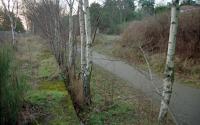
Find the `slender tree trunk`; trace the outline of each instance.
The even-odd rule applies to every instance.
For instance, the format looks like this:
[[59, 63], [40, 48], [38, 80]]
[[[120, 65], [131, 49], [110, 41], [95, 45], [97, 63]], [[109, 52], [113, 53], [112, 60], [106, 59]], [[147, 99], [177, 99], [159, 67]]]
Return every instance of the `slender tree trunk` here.
[[73, 64], [73, 54], [74, 50], [73, 43], [73, 16], [72, 15], [73, 5], [70, 4], [69, 6], [70, 6], [69, 21], [69, 68], [71, 68]]
[[54, 26], [55, 24], [54, 29], [54, 43], [53, 41], [55, 48], [55, 55], [56, 59], [60, 65], [59, 57], [59, 52], [60, 52], [59, 48], [60, 50], [59, 46], [59, 42], [60, 42], [59, 38], [58, 27], [58, 22], [56, 17], [55, 19], [55, 23]]
[[35, 34], [35, 26], [33, 21], [32, 28], [32, 33]]
[[85, 24], [86, 40], [86, 83], [84, 87], [84, 92], [85, 92], [84, 94], [86, 98], [86, 102], [89, 104], [91, 102], [90, 93], [90, 80], [92, 69], [92, 46], [91, 31], [90, 13], [89, 8], [89, 4], [88, 0], [84, 0], [84, 4], [85, 16], [84, 14], [85, 20]]
[[176, 38], [178, 23], [178, 12], [179, 0], [172, 0], [171, 15], [171, 23], [169, 37], [168, 48], [166, 64], [164, 75], [164, 79], [162, 97], [160, 111], [158, 119], [160, 122], [164, 120], [166, 117], [168, 110], [168, 106], [170, 102], [170, 100], [172, 93], [172, 89], [174, 81], [174, 58], [175, 54]]
[[[81, 0], [79, 0], [79, 20], [80, 28], [81, 44], [81, 76], [83, 84], [83, 88], [86, 88], [87, 87], [87, 83], [86, 80], [87, 82], [86, 67], [86, 39], [85, 30], [85, 26], [83, 7], [83, 1]], [[85, 97], [83, 98], [87, 98], [86, 93], [87, 93], [87, 89], [83, 89], [83, 94]]]
[[79, 0], [79, 18], [80, 30], [81, 44], [81, 68], [82, 74], [85, 74], [86, 61], [86, 57], [85, 57], [86, 55], [86, 51], [85, 53], [86, 49], [86, 40], [85, 31], [85, 27], [84, 22], [85, 24], [84, 20], [83, 5], [83, 1], [81, 0]]
[[[11, 28], [12, 40], [13, 48], [15, 45], [15, 33], [13, 21], [14, 20], [10, 19], [10, 21], [11, 25], [10, 23]], [[11, 18], [13, 17], [9, 17]]]

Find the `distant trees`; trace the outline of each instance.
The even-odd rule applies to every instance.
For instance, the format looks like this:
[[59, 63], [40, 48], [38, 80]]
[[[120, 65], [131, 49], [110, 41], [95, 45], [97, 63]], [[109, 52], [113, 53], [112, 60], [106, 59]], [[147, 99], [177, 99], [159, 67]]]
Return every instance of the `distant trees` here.
[[92, 31], [94, 31], [96, 27], [99, 27], [102, 20], [100, 19], [102, 15], [101, 12], [102, 12], [102, 8], [100, 4], [98, 3], [93, 3], [90, 5], [90, 9], [91, 21]]
[[154, 15], [156, 12], [161, 11], [163, 11], [160, 9], [167, 9], [167, 5], [166, 8], [156, 8], [155, 5], [155, 0], [139, 0], [138, 3], [140, 8], [137, 11], [136, 8], [136, 0], [105, 0], [103, 4], [101, 5], [98, 3], [92, 3], [90, 7], [92, 29], [97, 26], [96, 22], [98, 21], [98, 28], [99, 28], [101, 32], [111, 34], [118, 34], [120, 31], [122, 26], [128, 22], [135, 20], [140, 20], [142, 17]]
[[196, 4], [196, 1], [194, 0], [183, 0], [182, 3], [182, 4], [187, 5], [192, 5]]
[[154, 10], [155, 0], [140, 0], [138, 1], [140, 6], [141, 6], [142, 12], [144, 15], [153, 15], [154, 14]]
[[119, 32], [118, 28], [120, 24], [125, 23], [132, 20], [136, 18], [137, 14], [135, 11], [136, 6], [135, 5], [135, 0], [105, 0], [104, 4], [102, 5], [101, 5], [97, 3], [92, 3], [90, 7], [91, 16], [91, 20], [93, 28], [97, 25], [93, 22], [97, 22], [98, 17], [99, 18], [99, 22], [98, 26], [101, 31], [107, 33], [117, 33]]
[[[3, 6], [4, 11], [7, 19], [8, 16], [11, 31], [12, 35], [12, 43], [14, 47], [16, 41], [15, 38], [15, 32], [17, 24], [17, 18], [18, 20], [20, 19], [16, 17], [18, 16], [18, 13], [19, 5], [17, 0], [8, 0], [6, 4], [4, 0], [1, 0], [1, 2]], [[8, 23], [9, 22], [5, 22], [3, 23]], [[11, 7], [11, 3], [12, 1], [12, 5]], [[7, 24], [3, 24], [5, 25]], [[20, 26], [19, 24], [18, 26]]]
[[[10, 22], [9, 18], [4, 12], [0, 10], [1, 11], [0, 14], [0, 21], [1, 19], [0, 24], [0, 31], [11, 31]], [[21, 20], [19, 17], [16, 17], [13, 15], [15, 14], [11, 14], [14, 16], [13, 19], [14, 17], [16, 21], [16, 27], [15, 32], [24, 32], [25, 30]]]

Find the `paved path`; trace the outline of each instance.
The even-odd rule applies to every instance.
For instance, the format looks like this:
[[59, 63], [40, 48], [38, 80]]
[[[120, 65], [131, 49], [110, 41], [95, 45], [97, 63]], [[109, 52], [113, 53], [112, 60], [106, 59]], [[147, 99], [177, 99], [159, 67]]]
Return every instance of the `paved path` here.
[[[176, 83], [174, 84], [173, 93], [174, 91], [172, 98], [170, 106], [170, 108], [175, 115], [175, 117], [180, 125], [200, 125], [200, 89], [197, 89], [189, 87]], [[117, 76], [125, 80], [134, 85], [134, 87], [143, 91], [146, 95], [150, 96], [158, 102], [160, 102], [160, 97], [156, 94], [155, 90], [148, 77], [148, 73], [142, 72], [124, 62], [120, 61], [117, 60], [95, 52], [93, 52], [93, 59], [94, 63], [103, 68], [111, 72]], [[153, 80], [156, 86], [156, 87], [161, 88], [162, 86], [162, 80], [155, 75], [153, 75]]]

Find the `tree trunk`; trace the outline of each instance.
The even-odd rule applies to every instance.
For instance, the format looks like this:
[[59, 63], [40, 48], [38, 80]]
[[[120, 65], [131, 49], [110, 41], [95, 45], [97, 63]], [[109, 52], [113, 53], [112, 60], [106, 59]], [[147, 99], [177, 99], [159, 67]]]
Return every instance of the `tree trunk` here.
[[179, 0], [172, 0], [171, 15], [171, 22], [169, 38], [168, 47], [167, 57], [165, 70], [164, 73], [164, 79], [162, 97], [160, 111], [158, 119], [159, 121], [163, 121], [166, 117], [168, 110], [168, 106], [170, 102], [170, 100], [172, 93], [172, 89], [174, 81], [174, 58], [175, 54], [176, 38], [178, 22], [178, 14], [177, 9], [178, 11]]
[[[11, 25], [10, 23], [11, 28], [12, 40], [13, 48], [15, 45], [15, 32], [14, 28], [13, 21], [14, 20], [10, 19], [10, 21]], [[13, 17], [9, 17], [11, 18]]]
[[[86, 39], [85, 32], [84, 17], [83, 13], [84, 15], [83, 10], [83, 1], [81, 0], [79, 0], [79, 18], [80, 30], [81, 44], [81, 65], [82, 77], [85, 77], [84, 76], [86, 67], [86, 51], [85, 53], [86, 49]], [[83, 82], [84, 80], [84, 78], [83, 78]]]
[[92, 69], [92, 46], [91, 31], [90, 13], [89, 8], [89, 4], [88, 0], [84, 0], [84, 5], [85, 15], [84, 13], [85, 19], [85, 24], [86, 40], [86, 83], [84, 87], [84, 92], [85, 92], [84, 94], [86, 98], [86, 102], [89, 104], [91, 102], [90, 93], [90, 80]]
[[73, 49], [74, 51], [73, 47], [74, 49], [73, 44], [73, 16], [72, 15], [73, 5], [70, 4], [69, 6], [70, 6], [69, 21], [69, 68], [71, 68], [73, 64], [73, 51], [74, 53]]
[[85, 26], [83, 7], [83, 1], [81, 0], [79, 0], [79, 18], [80, 28], [81, 44], [81, 76], [83, 84], [83, 94], [85, 99], [87, 99], [87, 93], [88, 89], [86, 89], [87, 87], [87, 82], [86, 67], [86, 39], [85, 30]]

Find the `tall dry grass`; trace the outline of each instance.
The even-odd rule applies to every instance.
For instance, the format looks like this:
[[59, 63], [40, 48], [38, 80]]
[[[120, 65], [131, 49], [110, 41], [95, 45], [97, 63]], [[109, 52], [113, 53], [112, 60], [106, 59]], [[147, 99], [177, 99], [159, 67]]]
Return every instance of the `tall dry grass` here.
[[14, 58], [13, 53], [11, 47], [5, 46], [0, 46], [0, 90], [1, 88], [0, 95], [0, 104], [1, 102], [0, 109], [0, 124], [3, 125], [17, 125], [20, 116], [20, 112], [23, 104], [23, 96], [26, 89], [26, 85], [22, 77], [19, 76], [20, 73], [19, 72], [17, 69], [16, 64], [14, 64]]

